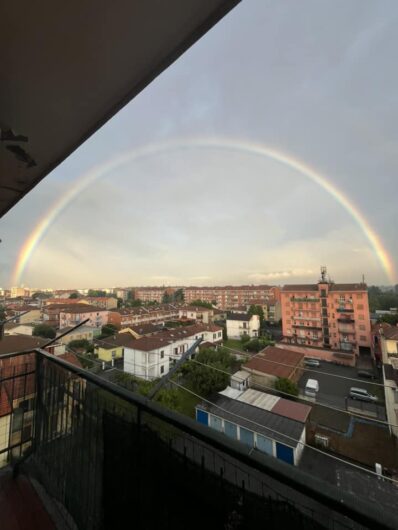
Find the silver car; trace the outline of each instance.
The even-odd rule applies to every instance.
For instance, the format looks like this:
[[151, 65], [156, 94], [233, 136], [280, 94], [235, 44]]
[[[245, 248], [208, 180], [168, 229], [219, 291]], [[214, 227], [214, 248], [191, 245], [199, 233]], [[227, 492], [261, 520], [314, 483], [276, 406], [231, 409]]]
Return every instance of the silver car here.
[[368, 402], [377, 402], [378, 400], [377, 396], [374, 395], [369, 392], [365, 389], [353, 387], [350, 388], [349, 396], [351, 399], [355, 399]]

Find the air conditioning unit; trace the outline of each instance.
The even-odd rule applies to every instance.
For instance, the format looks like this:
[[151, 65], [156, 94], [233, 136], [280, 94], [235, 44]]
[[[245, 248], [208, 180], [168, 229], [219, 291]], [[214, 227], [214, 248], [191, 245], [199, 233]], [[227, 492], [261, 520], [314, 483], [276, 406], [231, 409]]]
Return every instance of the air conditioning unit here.
[[315, 434], [315, 442], [316, 446], [324, 448], [328, 448], [329, 446], [329, 437], [319, 434]]

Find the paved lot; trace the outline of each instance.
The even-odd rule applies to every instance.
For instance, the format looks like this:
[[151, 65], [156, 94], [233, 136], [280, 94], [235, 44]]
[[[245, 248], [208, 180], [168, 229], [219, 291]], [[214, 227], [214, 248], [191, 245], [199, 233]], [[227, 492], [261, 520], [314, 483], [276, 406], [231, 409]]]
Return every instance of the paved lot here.
[[[356, 368], [338, 365], [322, 361], [320, 361], [320, 367], [311, 369], [305, 371], [299, 382], [300, 396], [304, 394], [304, 390], [306, 383], [309, 378], [318, 380], [319, 384], [319, 390], [315, 402], [325, 404], [342, 409], [367, 414], [371, 417], [383, 420], [386, 420], [384, 405], [384, 393], [382, 387], [372, 384], [372, 381], [358, 377]], [[367, 403], [356, 400], [352, 400], [348, 398], [350, 388], [353, 386], [366, 389], [379, 397], [379, 404]], [[377, 379], [373, 382], [381, 383], [381, 379]]]

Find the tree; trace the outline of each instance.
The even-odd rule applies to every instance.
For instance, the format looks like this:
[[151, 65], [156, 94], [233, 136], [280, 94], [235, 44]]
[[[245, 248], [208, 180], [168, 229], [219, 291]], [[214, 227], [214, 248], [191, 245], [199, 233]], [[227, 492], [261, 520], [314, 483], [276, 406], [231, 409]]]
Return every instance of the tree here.
[[[224, 349], [215, 350], [211, 349], [203, 349], [195, 356], [195, 360], [203, 364], [198, 364], [194, 362], [187, 362], [181, 367], [181, 371], [189, 387], [198, 394], [205, 397], [212, 393], [223, 389], [229, 384], [230, 378], [230, 374], [222, 372], [229, 372], [234, 362], [234, 358]], [[222, 371], [214, 370], [217, 368]], [[210, 365], [208, 367], [202, 365]]]
[[260, 320], [260, 325], [261, 327], [264, 321], [264, 313], [263, 308], [259, 305], [251, 305], [248, 311], [248, 314], [251, 315], [258, 315]]
[[107, 293], [105, 291], [101, 290], [97, 290], [89, 289], [88, 294], [89, 297], [106, 297], [107, 295]]
[[173, 301], [176, 303], [180, 303], [184, 302], [184, 293], [183, 289], [178, 289], [174, 292], [173, 297]]
[[71, 293], [69, 297], [69, 299], [77, 299], [79, 296], [80, 295], [76, 292], [72, 293]]
[[249, 335], [245, 332], [242, 334], [240, 339], [242, 344], [246, 344], [250, 339]]
[[0, 321], [2, 321], [6, 319], [6, 314], [4, 306], [0, 306]]
[[168, 304], [172, 302], [173, 300], [171, 295], [165, 291], [162, 298], [162, 303], [164, 304]]
[[204, 307], [210, 309], [212, 309], [213, 308], [212, 303], [203, 301], [201, 300], [195, 300], [190, 303], [191, 307], [192, 306]]
[[228, 340], [227, 330], [226, 326], [223, 326], [223, 332], [222, 330], [223, 336], [223, 340], [226, 341]]
[[36, 291], [32, 296], [33, 299], [45, 299], [52, 298], [53, 296], [52, 294], [39, 291]]
[[383, 315], [377, 319], [379, 323], [384, 322], [388, 323], [394, 326], [396, 326], [398, 323], [398, 314], [386, 314], [388, 315]]
[[56, 329], [46, 324], [39, 324], [33, 327], [33, 336], [38, 336], [44, 338], [48, 338], [50, 339], [55, 338], [56, 334]]
[[90, 342], [88, 340], [84, 339], [76, 339], [78, 340], [73, 340], [68, 343], [68, 346], [73, 349], [83, 349], [86, 351], [88, 350], [90, 346]]
[[286, 378], [278, 378], [276, 382], [275, 383], [275, 389], [281, 392], [283, 392], [289, 394], [293, 396], [298, 396], [299, 392], [299, 390], [297, 384]]
[[102, 326], [101, 331], [101, 337], [103, 338], [111, 336], [116, 334], [117, 332], [118, 334], [118, 328], [113, 324], [109, 323]]

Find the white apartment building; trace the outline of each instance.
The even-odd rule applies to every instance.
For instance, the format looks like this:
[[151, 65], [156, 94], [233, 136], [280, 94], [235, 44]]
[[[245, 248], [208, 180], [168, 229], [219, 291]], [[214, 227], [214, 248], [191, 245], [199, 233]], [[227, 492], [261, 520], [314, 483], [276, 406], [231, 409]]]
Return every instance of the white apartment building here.
[[260, 319], [258, 315], [250, 315], [243, 313], [234, 313], [228, 315], [226, 320], [227, 330], [227, 334], [228, 338], [235, 339], [240, 339], [243, 335], [247, 335], [251, 338], [255, 338], [259, 336], [260, 324]]
[[217, 344], [222, 344], [222, 328], [218, 326], [197, 324], [195, 325], [182, 327], [175, 330], [162, 332], [152, 336], [143, 337], [132, 342], [131, 346], [124, 348], [124, 371], [147, 380], [153, 380], [167, 374], [174, 361], [178, 360], [194, 343], [197, 339], [202, 338], [202, 343]]

